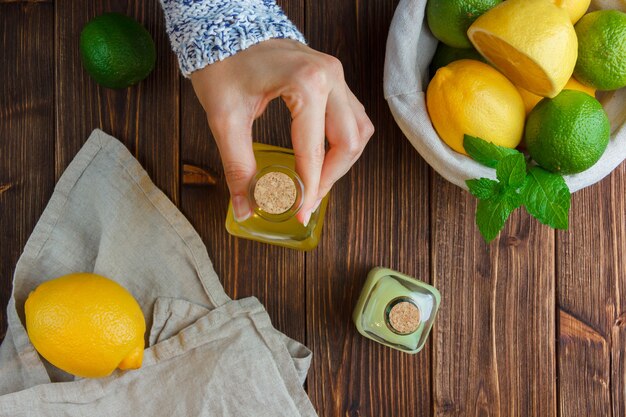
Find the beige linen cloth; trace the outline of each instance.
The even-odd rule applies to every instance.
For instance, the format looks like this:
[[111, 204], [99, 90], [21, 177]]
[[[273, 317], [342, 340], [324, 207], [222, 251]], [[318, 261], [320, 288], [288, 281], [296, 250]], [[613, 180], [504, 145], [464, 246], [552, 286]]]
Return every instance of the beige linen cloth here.
[[[0, 349], [0, 416], [230, 416], [237, 417], [316, 416], [315, 412], [302, 386], [310, 363], [311, 351], [274, 329], [263, 307], [255, 297], [232, 301], [223, 291], [201, 239], [180, 212], [152, 182], [139, 164], [118, 140], [96, 129], [61, 178], [50, 201], [27, 243], [15, 271], [12, 297], [7, 308], [8, 331]], [[43, 281], [76, 271], [92, 271], [116, 280], [133, 294], [141, 306], [147, 321], [147, 345], [141, 370], [115, 371], [111, 376], [97, 379], [76, 379], [45, 362], [30, 344], [24, 325], [24, 303], [30, 291]]]

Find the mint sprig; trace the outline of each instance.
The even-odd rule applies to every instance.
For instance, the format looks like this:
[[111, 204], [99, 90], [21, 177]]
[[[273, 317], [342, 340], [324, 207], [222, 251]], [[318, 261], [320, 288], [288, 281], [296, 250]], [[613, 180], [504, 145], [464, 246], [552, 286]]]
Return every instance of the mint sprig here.
[[496, 180], [484, 178], [466, 180], [470, 193], [479, 199], [476, 214], [476, 222], [481, 234], [487, 242], [492, 241], [500, 232], [512, 212], [523, 205], [530, 214], [542, 223], [557, 229], [567, 229], [571, 195], [566, 183], [561, 175], [549, 172], [538, 166], [529, 165], [523, 154], [516, 150], [498, 146], [476, 137], [465, 135], [464, 146], [468, 154], [479, 163], [496, 169]]

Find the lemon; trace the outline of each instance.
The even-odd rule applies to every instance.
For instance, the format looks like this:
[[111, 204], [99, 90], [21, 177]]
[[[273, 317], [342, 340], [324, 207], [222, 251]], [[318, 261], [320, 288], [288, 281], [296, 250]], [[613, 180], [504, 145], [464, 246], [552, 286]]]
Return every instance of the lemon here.
[[525, 139], [527, 149], [532, 158], [541, 166], [550, 171], [563, 174], [572, 174], [581, 172], [589, 168], [598, 161], [606, 149], [610, 135], [610, 127], [608, 117], [601, 105], [596, 99], [581, 91], [565, 90], [554, 98], [550, 99], [543, 99], [529, 114], [526, 126]]
[[599, 90], [614, 90], [626, 86], [626, 13], [615, 10], [602, 10], [587, 14], [577, 23], [575, 28], [579, 41], [578, 51], [579, 55], [575, 69], [574, 76], [584, 84], [595, 87]]
[[568, 12], [572, 24], [574, 24], [585, 14], [588, 9], [590, 5], [590, 0], [551, 0], [554, 4]]
[[431, 31], [436, 38], [449, 46], [457, 48], [470, 48], [471, 46], [466, 33], [468, 28], [476, 18], [497, 4], [501, 3], [502, 0], [429, 0], [426, 7], [426, 12], [427, 22]]
[[516, 85], [540, 96], [553, 97], [559, 93], [571, 76], [576, 62], [578, 48], [576, 34], [566, 11], [545, 0], [507, 0], [479, 17], [470, 27], [468, 31], [469, 39], [479, 52], [493, 64]]
[[474, 60], [457, 60], [438, 70], [428, 86], [426, 97], [426, 102], [429, 115], [435, 129], [443, 141], [455, 151], [466, 154], [463, 144], [463, 134], [476, 136], [500, 146], [515, 148], [522, 138], [525, 115], [524, 104], [515, 86], [505, 77], [490, 65]]
[[154, 67], [156, 60], [156, 49], [151, 36], [143, 26], [129, 16], [116, 13], [108, 13], [99, 16], [87, 23], [80, 35], [80, 49], [82, 61], [86, 70], [96, 82], [106, 87], [115, 89], [124, 88], [135, 84], [147, 77]]
[[[519, 92], [524, 102], [527, 115], [543, 97], [534, 94], [522, 88], [518, 87]], [[563, 90], [574, 90], [581, 91], [586, 93], [592, 97], [595, 97], [596, 90], [583, 84], [578, 82], [573, 76], [566, 84]]]
[[37, 351], [52, 364], [69, 373], [83, 377], [100, 377], [108, 375], [115, 369], [138, 369], [142, 363], [146, 325], [143, 314], [137, 302], [127, 290], [112, 280], [92, 273], [76, 273], [57, 278], [43, 283], [30, 293], [25, 303], [26, 328], [30, 339]]

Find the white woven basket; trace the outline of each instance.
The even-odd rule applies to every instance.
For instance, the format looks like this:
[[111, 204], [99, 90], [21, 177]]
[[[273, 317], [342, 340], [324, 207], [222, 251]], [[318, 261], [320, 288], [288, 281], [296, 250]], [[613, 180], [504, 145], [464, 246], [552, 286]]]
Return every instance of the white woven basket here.
[[[428, 67], [436, 49], [437, 41], [428, 29], [425, 18], [425, 8], [427, 0], [401, 0], [395, 12], [391, 25], [387, 42], [384, 75], [384, 91], [395, 120], [414, 147], [435, 170], [450, 182], [466, 189], [465, 180], [480, 177], [495, 178], [495, 170], [482, 166], [466, 156], [453, 151], [438, 136], [431, 123], [426, 109], [425, 96], [428, 80]], [[595, 183], [605, 177], [626, 158], [626, 87], [616, 91], [599, 93], [598, 98], [607, 112], [611, 123], [611, 139], [606, 151], [599, 161], [589, 169], [579, 174], [565, 176], [569, 189], [573, 192]], [[592, 0], [591, 9], [618, 9], [626, 12], [626, 0]]]

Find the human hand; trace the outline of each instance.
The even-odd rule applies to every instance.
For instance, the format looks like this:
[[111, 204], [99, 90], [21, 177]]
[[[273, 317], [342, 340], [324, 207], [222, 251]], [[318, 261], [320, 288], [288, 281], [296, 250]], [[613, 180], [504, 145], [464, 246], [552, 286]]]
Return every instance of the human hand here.
[[[297, 216], [298, 220], [305, 225], [335, 182], [343, 176], [358, 159], [375, 130], [362, 105], [347, 86], [340, 61], [333, 57], [314, 50], [296, 41], [284, 39], [275, 39], [262, 42], [223, 60], [192, 73], [191, 78], [194, 89], [205, 111], [220, 152], [236, 218], [241, 222], [253, 214], [247, 198], [249, 182], [257, 171], [252, 146], [252, 127], [254, 120], [260, 116], [273, 98], [282, 97], [292, 115], [291, 135], [296, 162], [296, 169], [304, 184], [305, 192], [303, 205]], [[330, 145], [327, 152], [325, 146], [325, 137]]]

